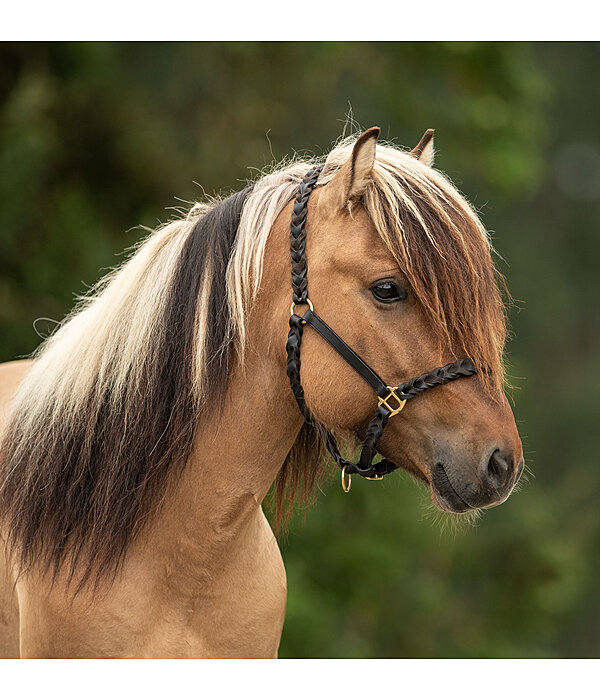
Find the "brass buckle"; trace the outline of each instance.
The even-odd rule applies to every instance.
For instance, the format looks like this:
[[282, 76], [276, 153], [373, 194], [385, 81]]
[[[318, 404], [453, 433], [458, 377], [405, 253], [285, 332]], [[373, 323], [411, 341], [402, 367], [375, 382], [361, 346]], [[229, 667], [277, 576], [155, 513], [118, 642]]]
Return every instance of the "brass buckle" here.
[[382, 476], [374, 476], [370, 477], [364, 477], [365, 479], [374, 481], [378, 481], [383, 480], [384, 477]]
[[[315, 310], [314, 309], [313, 305], [310, 299], [308, 298], [303, 302], [299, 302], [298, 305], [300, 305], [307, 304], [311, 312]], [[297, 304], [293, 301], [290, 308], [290, 316], [293, 316], [295, 313], [295, 308]], [[306, 325], [306, 321], [303, 320], [302, 323]]]
[[[399, 413], [404, 407], [406, 400], [404, 399], [400, 399], [398, 395], [394, 392], [399, 388], [397, 387], [386, 386], [390, 393], [383, 398], [381, 397], [378, 398], [378, 406], [382, 405], [390, 412], [390, 416], [393, 416]], [[388, 403], [392, 398], [396, 400], [398, 404], [396, 408], [394, 408]]]
[[[341, 481], [343, 492], [347, 493], [350, 491], [352, 483], [352, 475], [350, 474], [346, 475], [346, 466], [343, 466], [341, 474]], [[347, 478], [347, 484], [346, 481], [346, 476]]]

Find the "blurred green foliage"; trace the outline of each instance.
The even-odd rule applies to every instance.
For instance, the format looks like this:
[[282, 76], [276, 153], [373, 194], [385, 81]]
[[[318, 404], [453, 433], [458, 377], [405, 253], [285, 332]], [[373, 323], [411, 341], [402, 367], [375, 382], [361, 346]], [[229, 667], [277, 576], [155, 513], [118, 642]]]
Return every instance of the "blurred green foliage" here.
[[38, 317], [60, 318], [71, 308], [74, 296], [121, 259], [115, 255], [140, 237], [136, 224], [152, 227], [172, 214], [167, 208], [202, 196], [201, 185], [207, 193], [239, 189], [259, 169], [297, 150], [324, 153], [341, 133], [349, 108], [360, 126], [380, 125], [384, 138], [412, 147], [427, 127], [436, 127], [437, 167], [447, 172], [479, 210], [493, 237], [516, 304], [510, 312], [514, 335], [508, 355], [517, 415], [532, 476], [506, 504], [485, 514], [476, 527], [447, 528], [433, 513], [426, 492], [402, 474], [380, 483], [360, 482], [347, 497], [333, 482], [305, 518], [297, 517], [282, 545], [289, 581], [288, 609], [281, 656], [449, 657], [598, 656], [600, 652], [600, 539], [598, 445], [599, 346], [598, 283], [600, 168], [599, 44], [446, 43], [273, 43], [123, 44], [0, 44], [0, 361], [26, 355], [40, 343], [31, 323]]

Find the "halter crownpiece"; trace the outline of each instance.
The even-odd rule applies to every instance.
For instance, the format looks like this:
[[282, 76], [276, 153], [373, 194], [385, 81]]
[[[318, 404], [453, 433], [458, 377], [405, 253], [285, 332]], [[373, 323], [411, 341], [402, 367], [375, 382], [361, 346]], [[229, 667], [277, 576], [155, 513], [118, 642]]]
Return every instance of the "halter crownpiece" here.
[[[374, 464], [378, 443], [389, 419], [403, 410], [407, 400], [427, 390], [461, 377], [469, 377], [477, 372], [470, 358], [448, 364], [409, 380], [397, 386], [390, 386], [318, 316], [308, 296], [307, 262], [306, 255], [306, 223], [309, 197], [324, 166], [320, 165], [309, 170], [299, 187], [294, 204], [290, 229], [290, 243], [292, 266], [292, 288], [293, 292], [289, 323], [290, 329], [286, 345], [287, 359], [287, 373], [293, 393], [305, 421], [318, 428], [326, 447], [341, 470], [342, 487], [347, 493], [351, 486], [351, 475], [355, 473], [372, 480], [379, 480], [399, 467], [385, 458]], [[300, 351], [304, 325], [309, 325], [329, 343], [375, 391], [378, 397], [378, 406], [366, 432], [358, 461], [354, 463], [342, 458], [333, 434], [314, 421], [306, 404], [300, 378]], [[296, 313], [296, 306], [307, 305], [308, 309], [302, 317]]]

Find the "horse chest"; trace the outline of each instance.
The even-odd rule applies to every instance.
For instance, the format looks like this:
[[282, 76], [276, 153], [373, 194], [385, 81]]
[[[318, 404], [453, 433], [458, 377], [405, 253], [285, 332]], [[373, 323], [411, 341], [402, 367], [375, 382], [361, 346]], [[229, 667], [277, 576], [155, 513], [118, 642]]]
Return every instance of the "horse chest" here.
[[279, 548], [261, 511], [257, 522], [248, 529], [247, 534], [219, 564], [216, 573], [201, 582], [197, 589], [188, 597], [184, 596], [173, 609], [174, 626], [180, 628], [184, 633], [191, 656], [201, 656], [217, 658], [234, 657], [243, 658], [276, 657], [284, 619], [287, 589], [285, 571]]
[[18, 586], [21, 614], [21, 654], [28, 657], [203, 658], [257, 658], [276, 657], [285, 613], [286, 591], [285, 571], [276, 541], [261, 511], [258, 518], [245, 528], [244, 534], [214, 560], [206, 563], [184, 564], [169, 573], [159, 567], [150, 567], [147, 561], [134, 561], [110, 593], [90, 602], [84, 595], [68, 602], [56, 587], [49, 596], [42, 597], [24, 581]]

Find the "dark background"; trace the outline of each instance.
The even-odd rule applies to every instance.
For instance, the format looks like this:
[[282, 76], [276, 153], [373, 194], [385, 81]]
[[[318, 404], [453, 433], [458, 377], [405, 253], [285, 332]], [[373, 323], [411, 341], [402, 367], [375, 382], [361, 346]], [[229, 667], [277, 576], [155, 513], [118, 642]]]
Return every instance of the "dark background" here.
[[[61, 318], [72, 306], [74, 296], [123, 258], [115, 254], [142, 237], [137, 224], [153, 227], [172, 216], [169, 208], [214, 193], [238, 189], [261, 168], [295, 151], [324, 154], [341, 134], [349, 107], [361, 128], [379, 124], [384, 138], [412, 148], [427, 127], [436, 127], [437, 167], [446, 172], [478, 209], [495, 242], [516, 305], [510, 310], [513, 333], [507, 357], [530, 477], [508, 503], [486, 513], [476, 527], [456, 527], [433, 511], [426, 491], [398, 473], [381, 483], [360, 482], [348, 497], [332, 482], [304, 519], [299, 515], [281, 544], [288, 573], [289, 599], [281, 656], [450, 657], [596, 656], [600, 655], [599, 374], [598, 274], [600, 194], [600, 44], [580, 43], [142, 43], [40, 44], [0, 44], [0, 361], [28, 354], [40, 341], [31, 324], [37, 317]], [[41, 321], [37, 326], [43, 334], [53, 324]]]

